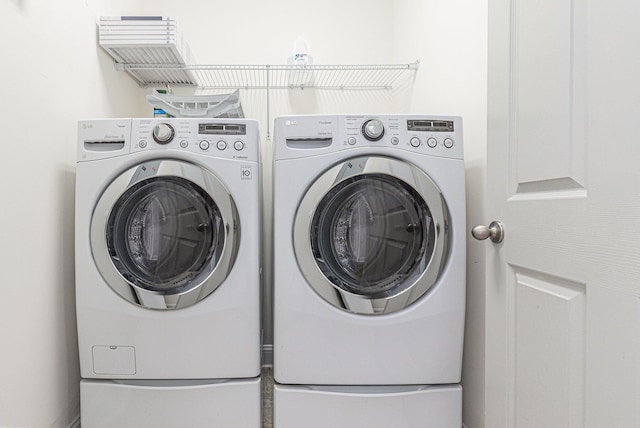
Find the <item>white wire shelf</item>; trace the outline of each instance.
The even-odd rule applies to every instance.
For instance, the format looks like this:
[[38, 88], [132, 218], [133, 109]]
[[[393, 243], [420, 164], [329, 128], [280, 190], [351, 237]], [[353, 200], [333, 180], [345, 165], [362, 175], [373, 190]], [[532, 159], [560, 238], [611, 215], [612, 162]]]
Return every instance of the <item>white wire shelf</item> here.
[[368, 65], [200, 65], [166, 64], [128, 64], [116, 63], [116, 68], [127, 71], [141, 86], [167, 85], [176, 86], [195, 86], [206, 89], [303, 89], [308, 88], [332, 90], [389, 90], [412, 79], [419, 67], [419, 61], [406, 64]]

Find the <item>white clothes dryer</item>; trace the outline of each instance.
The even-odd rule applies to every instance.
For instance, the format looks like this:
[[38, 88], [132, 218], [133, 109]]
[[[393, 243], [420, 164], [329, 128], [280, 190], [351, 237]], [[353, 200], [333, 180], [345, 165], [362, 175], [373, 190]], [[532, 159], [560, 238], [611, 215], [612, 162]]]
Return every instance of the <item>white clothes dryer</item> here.
[[[465, 191], [461, 117], [379, 115], [357, 116], [293, 116], [276, 118], [274, 138], [274, 373], [275, 382], [274, 417], [284, 428], [297, 425], [294, 408], [316, 409], [319, 413], [339, 395], [352, 411], [371, 405], [388, 415], [400, 406], [417, 406], [415, 414], [424, 416], [431, 404], [443, 400], [451, 410], [438, 426], [460, 426], [461, 392], [459, 385], [461, 373], [465, 303]], [[381, 399], [388, 396], [410, 397], [410, 401]], [[327, 411], [350, 420], [342, 411]], [[339, 386], [360, 386], [356, 390]]]
[[[132, 408], [151, 405], [159, 420], [180, 408], [187, 414], [191, 402], [196, 417], [203, 399], [226, 396], [224, 388], [234, 389], [228, 400], [216, 400], [206, 412], [234, 408], [233, 397], [244, 397], [238, 426], [260, 426], [260, 199], [258, 129], [256, 121], [231, 119], [112, 119], [80, 121], [77, 128], [79, 136], [76, 195], [76, 301], [81, 375], [85, 380], [81, 388], [83, 420], [95, 417], [96, 400], [106, 400], [104, 404], [113, 408]], [[107, 426], [125, 426], [129, 413], [123, 412]], [[160, 404], [166, 399], [180, 404], [175, 409]], [[157, 392], [139, 395], [142, 388]]]

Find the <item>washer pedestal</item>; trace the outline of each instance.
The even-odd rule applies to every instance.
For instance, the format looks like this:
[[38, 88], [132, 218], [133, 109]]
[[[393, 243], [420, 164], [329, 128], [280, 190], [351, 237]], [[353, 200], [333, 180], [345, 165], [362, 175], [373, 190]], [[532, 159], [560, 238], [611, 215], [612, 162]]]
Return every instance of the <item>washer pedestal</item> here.
[[235, 380], [190, 380], [168, 381], [118, 380], [81, 380], [81, 411], [83, 428], [139, 428], [143, 427], [166, 428], [186, 427], [191, 428], [229, 427], [240, 428], [261, 428], [261, 394], [260, 379]]
[[460, 385], [430, 386], [293, 386], [276, 384], [274, 394], [274, 427], [283, 428], [352, 428], [356, 427], [379, 428], [397, 427], [410, 428], [460, 428], [462, 424], [462, 389]]

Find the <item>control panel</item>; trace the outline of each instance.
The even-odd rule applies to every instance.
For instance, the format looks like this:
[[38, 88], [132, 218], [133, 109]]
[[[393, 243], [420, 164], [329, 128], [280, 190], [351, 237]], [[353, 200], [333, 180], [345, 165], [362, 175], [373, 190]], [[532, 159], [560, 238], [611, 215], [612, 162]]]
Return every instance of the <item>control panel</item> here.
[[441, 116], [436, 117], [420, 116], [383, 115], [383, 116], [337, 116], [338, 129], [344, 133], [342, 144], [345, 147], [396, 147], [415, 152], [447, 157], [462, 158], [462, 118]]
[[131, 152], [159, 149], [170, 149], [190, 152], [210, 156], [238, 159], [257, 160], [259, 140], [256, 121], [248, 121], [236, 119], [198, 119], [156, 118], [152, 119], [132, 119]]
[[236, 160], [259, 161], [259, 134], [257, 121], [248, 119], [214, 118], [146, 118], [125, 118], [121, 119], [105, 119], [83, 120], [78, 122], [78, 162], [110, 158], [132, 153], [152, 153], [158, 156], [170, 157], [177, 152], [181, 153]]
[[400, 150], [417, 154], [459, 159], [463, 159], [462, 118], [455, 116], [393, 115], [301, 115], [276, 117], [274, 129], [274, 159], [289, 159], [335, 153], [339, 151], [358, 151], [362, 153], [367, 150]]

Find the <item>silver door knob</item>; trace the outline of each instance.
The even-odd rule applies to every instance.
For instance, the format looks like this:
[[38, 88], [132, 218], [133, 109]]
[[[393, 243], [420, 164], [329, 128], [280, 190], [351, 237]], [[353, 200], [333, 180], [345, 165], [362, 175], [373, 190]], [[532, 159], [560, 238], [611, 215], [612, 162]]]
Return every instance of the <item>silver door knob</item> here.
[[503, 224], [499, 221], [492, 221], [488, 227], [484, 225], [477, 225], [473, 227], [471, 233], [474, 238], [478, 240], [484, 240], [488, 238], [495, 243], [499, 243], [503, 241], [504, 237], [504, 228]]

